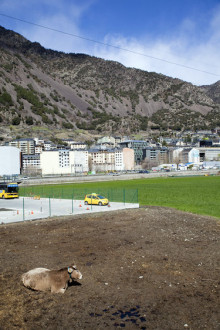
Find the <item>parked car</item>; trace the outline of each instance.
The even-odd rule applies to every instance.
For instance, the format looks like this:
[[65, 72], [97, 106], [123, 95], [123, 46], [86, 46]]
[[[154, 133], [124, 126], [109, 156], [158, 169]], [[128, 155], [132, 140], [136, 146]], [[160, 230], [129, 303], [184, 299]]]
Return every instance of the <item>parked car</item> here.
[[149, 173], [149, 171], [147, 170], [140, 170], [139, 173]]
[[86, 205], [90, 204], [94, 205], [98, 205], [102, 206], [104, 205], [108, 205], [109, 202], [108, 199], [98, 194], [94, 193], [90, 194], [89, 194], [85, 196], [84, 203]]
[[26, 176], [25, 176], [21, 179], [24, 180], [28, 180], [30, 178]]

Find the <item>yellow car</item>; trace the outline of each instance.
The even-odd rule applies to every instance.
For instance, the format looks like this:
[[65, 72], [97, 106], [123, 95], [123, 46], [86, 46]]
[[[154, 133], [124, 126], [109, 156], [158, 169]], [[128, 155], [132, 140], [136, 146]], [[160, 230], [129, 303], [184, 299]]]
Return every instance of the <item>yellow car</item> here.
[[84, 203], [86, 205], [90, 204], [95, 205], [100, 205], [100, 206], [104, 205], [108, 205], [109, 202], [108, 199], [98, 194], [94, 193], [90, 194], [89, 194], [85, 196]]

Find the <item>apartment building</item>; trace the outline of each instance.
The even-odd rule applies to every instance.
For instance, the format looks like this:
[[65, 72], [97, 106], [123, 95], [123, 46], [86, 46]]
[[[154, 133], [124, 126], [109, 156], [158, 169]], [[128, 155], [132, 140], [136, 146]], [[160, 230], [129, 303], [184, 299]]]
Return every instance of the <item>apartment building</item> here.
[[94, 171], [114, 171], [115, 167], [115, 154], [114, 149], [103, 149], [93, 148], [89, 150], [89, 157], [91, 161], [91, 170]]
[[134, 166], [135, 162], [134, 161], [134, 150], [129, 148], [125, 148], [121, 149], [116, 149], [115, 152], [115, 170], [118, 171], [130, 170], [134, 170]]
[[34, 155], [22, 155], [22, 170], [23, 174], [29, 174], [27, 175], [33, 174], [37, 174], [41, 173], [41, 169], [40, 154], [36, 154]]
[[35, 154], [39, 154], [42, 153], [42, 152], [44, 149], [43, 145], [36, 145], [35, 148]]
[[220, 160], [220, 147], [208, 147], [202, 148], [198, 147], [200, 159], [201, 162], [206, 161], [216, 161]]
[[42, 175], [66, 175], [70, 175], [72, 174], [88, 172], [88, 151], [80, 150], [72, 150], [60, 149], [62, 150], [57, 150], [43, 151], [40, 155], [41, 167], [42, 171]]
[[142, 162], [143, 158], [143, 149], [144, 149], [148, 146], [148, 142], [147, 141], [139, 140], [126, 140], [119, 143], [119, 144], [121, 148], [129, 148], [134, 150], [135, 163], [138, 164], [140, 164]]
[[156, 162], [159, 164], [165, 163], [169, 162], [170, 155], [169, 154], [169, 149], [166, 147], [148, 147], [144, 149], [143, 150], [143, 160], [147, 160], [151, 162]]
[[134, 150], [129, 148], [104, 149], [93, 148], [95, 149], [89, 149], [89, 156], [91, 160], [91, 162], [92, 170], [97, 171], [112, 171], [133, 170], [134, 168]]
[[70, 148], [73, 150], [81, 149], [85, 150], [87, 148], [87, 144], [83, 142], [73, 142], [70, 144]]
[[23, 138], [21, 139], [17, 139], [13, 140], [8, 143], [9, 146], [13, 146], [20, 149], [23, 155], [24, 154], [35, 154], [35, 143], [34, 139], [28, 138]]

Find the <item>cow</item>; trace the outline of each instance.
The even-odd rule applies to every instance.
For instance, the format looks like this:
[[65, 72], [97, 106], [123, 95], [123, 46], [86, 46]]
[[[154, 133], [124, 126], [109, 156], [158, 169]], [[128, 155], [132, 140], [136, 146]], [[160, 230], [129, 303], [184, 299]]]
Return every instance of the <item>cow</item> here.
[[70, 283], [74, 280], [78, 279], [82, 279], [82, 275], [78, 269], [77, 271], [76, 265], [72, 265], [58, 270], [52, 270], [45, 268], [35, 268], [25, 273], [21, 276], [22, 281], [25, 287], [35, 290], [42, 291], [50, 291], [53, 293], [64, 293], [68, 287], [68, 283]]

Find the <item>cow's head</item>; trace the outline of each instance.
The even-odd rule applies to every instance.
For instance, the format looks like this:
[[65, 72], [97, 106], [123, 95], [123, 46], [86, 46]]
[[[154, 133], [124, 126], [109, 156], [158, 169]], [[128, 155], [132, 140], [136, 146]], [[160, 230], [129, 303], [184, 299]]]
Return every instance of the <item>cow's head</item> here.
[[72, 280], [77, 279], [82, 279], [82, 275], [80, 271], [77, 268], [75, 264], [68, 267], [68, 272], [70, 279], [69, 281], [72, 282]]

